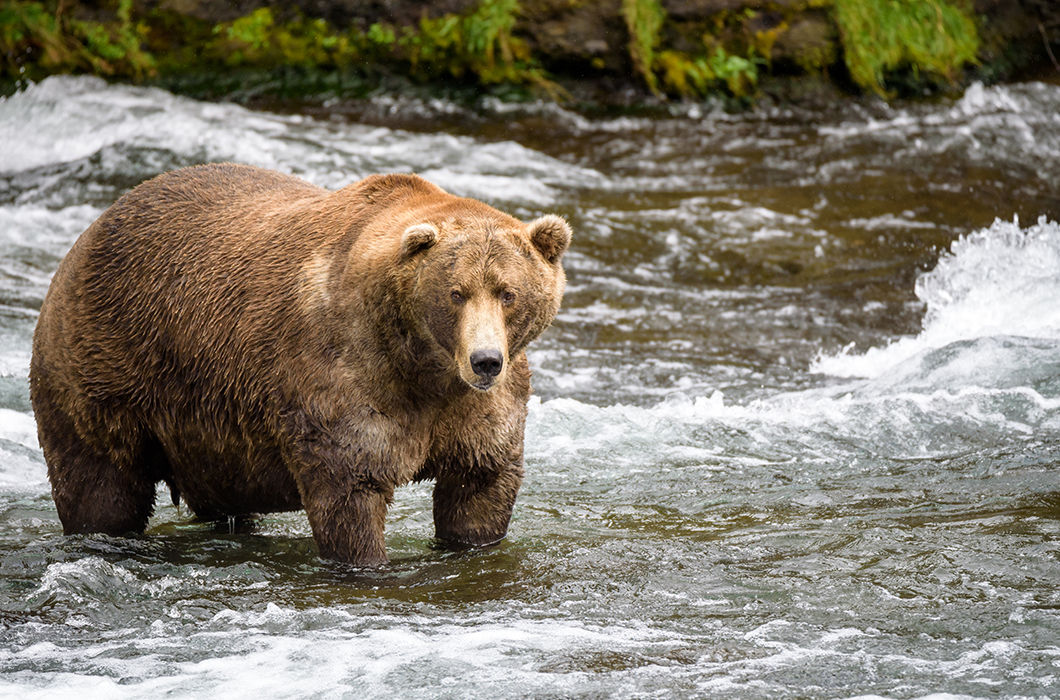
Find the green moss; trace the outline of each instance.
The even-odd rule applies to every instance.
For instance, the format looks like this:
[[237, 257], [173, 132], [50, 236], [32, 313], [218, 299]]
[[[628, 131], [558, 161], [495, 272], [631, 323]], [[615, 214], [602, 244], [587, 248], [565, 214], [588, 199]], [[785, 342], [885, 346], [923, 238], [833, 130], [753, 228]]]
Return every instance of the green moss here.
[[723, 88], [734, 96], [741, 98], [748, 97], [754, 90], [758, 81], [758, 63], [752, 58], [728, 54], [722, 47], [716, 47], [712, 53], [693, 57], [678, 51], [661, 51], [658, 57], [658, 65], [663, 85], [668, 93], [684, 96], [703, 96]]
[[524, 42], [513, 34], [519, 9], [518, 0], [482, 0], [471, 13], [421, 19], [418, 25], [404, 28], [375, 23], [366, 30], [340, 30], [323, 20], [298, 17], [281, 22], [267, 6], [234, 20], [210, 27], [173, 12], [155, 8], [144, 17], [145, 23], [133, 23], [132, 0], [118, 0], [114, 22], [94, 22], [63, 18], [54, 4], [14, 1], [0, 6], [0, 48], [3, 78], [18, 82], [60, 72], [86, 72], [140, 80], [160, 73], [164, 76], [217, 68], [281, 72], [285, 77], [293, 68], [306, 75], [331, 71], [361, 73], [392, 69], [425, 81], [456, 78], [484, 85], [536, 86], [557, 97], [562, 91], [550, 82]]
[[[746, 97], [753, 92], [758, 80], [758, 68], [764, 61], [755, 57], [768, 54], [768, 48], [776, 38], [776, 32], [771, 31], [752, 33], [746, 30], [746, 24], [757, 16], [753, 10], [716, 13], [704, 32], [701, 24], [699, 36], [687, 28], [684, 36], [678, 30], [677, 41], [694, 47], [692, 51], [682, 51], [671, 48], [660, 49], [662, 28], [667, 24], [666, 14], [658, 0], [623, 0], [623, 16], [630, 34], [629, 52], [632, 62], [650, 90], [657, 95], [667, 94], [685, 97], [699, 97], [724, 90], [737, 97]], [[734, 51], [730, 45], [732, 35], [743, 38]], [[758, 46], [766, 47], [762, 53]]]
[[730, 92], [737, 97], [746, 97], [752, 92], [758, 81], [758, 69], [753, 53], [747, 57], [727, 54], [720, 46], [708, 59], [708, 63], [718, 79], [724, 82]]
[[275, 22], [270, 8], [265, 7], [257, 9], [249, 15], [237, 19], [229, 23], [218, 25], [213, 32], [224, 39], [242, 47], [250, 55], [245, 57], [241, 55], [236, 60], [240, 62], [248, 60], [260, 59], [261, 55], [268, 50], [273, 42], [272, 35], [274, 31]]
[[836, 43], [831, 41], [825, 41], [803, 47], [793, 58], [796, 65], [807, 74], [816, 75], [823, 75], [828, 68], [836, 63], [838, 59], [838, 49]]
[[405, 28], [397, 40], [398, 58], [408, 64], [412, 77], [431, 80], [447, 75], [458, 78], [473, 77], [477, 82], [487, 85], [507, 84], [536, 86], [557, 97], [561, 90], [549, 80], [524, 41], [513, 35], [519, 9], [518, 0], [483, 0], [473, 12], [465, 16], [447, 15], [432, 19], [424, 17], [416, 28]]
[[154, 73], [155, 63], [152, 56], [141, 48], [145, 27], [132, 22], [132, 0], [120, 0], [117, 7], [116, 20], [112, 22], [97, 22], [66, 18], [61, 11], [61, 6], [46, 5], [40, 2], [9, 2], [0, 9], [0, 53], [3, 57], [0, 73], [3, 77], [16, 80], [35, 79], [51, 73], [88, 71], [104, 75], [128, 76], [138, 80]]
[[976, 24], [966, 9], [945, 0], [835, 0], [834, 17], [840, 33], [846, 65], [854, 82], [860, 86], [886, 96], [885, 83], [889, 74], [907, 68], [917, 77], [939, 77], [952, 82], [963, 65], [976, 62], [979, 41]]
[[377, 47], [392, 48], [395, 44], [397, 40], [397, 35], [393, 28], [387, 25], [377, 23], [373, 23], [366, 32], [365, 37], [369, 44]]
[[300, 19], [278, 24], [270, 8], [261, 8], [246, 16], [217, 26], [206, 48], [206, 57], [230, 67], [264, 67], [296, 66], [306, 69], [347, 69], [354, 65], [399, 66], [412, 77], [424, 81], [457, 78], [488, 85], [504, 83], [541, 86], [548, 89], [551, 85], [523, 42], [513, 35], [518, 7], [518, 0], [483, 0], [472, 13], [464, 15], [447, 14], [436, 18], [422, 17], [418, 25], [398, 28], [377, 22], [362, 32], [355, 28], [342, 32], [320, 19]]
[[60, 70], [74, 59], [73, 52], [62, 34], [55, 16], [37, 2], [14, 2], [0, 7], [0, 49], [3, 55], [3, 73], [14, 78], [21, 78], [27, 70], [37, 67], [46, 71]]
[[482, 85], [526, 87], [534, 87], [557, 99], [565, 97], [563, 90], [549, 79], [524, 40], [514, 35], [519, 8], [518, 0], [483, 0], [473, 12], [467, 15], [445, 15], [434, 19], [423, 17], [417, 27], [406, 27], [400, 31], [393, 53], [399, 62], [406, 64], [408, 74], [415, 79], [429, 81], [447, 78], [471, 79]]
[[323, 20], [299, 18], [282, 24], [276, 22], [270, 8], [260, 8], [248, 15], [214, 27], [212, 39], [206, 43], [205, 52], [207, 58], [231, 67], [277, 68], [283, 66], [343, 69], [363, 55], [367, 39], [355, 33], [340, 33]]
[[659, 42], [660, 31], [665, 21], [665, 13], [659, 0], [622, 0], [622, 13], [630, 36], [629, 51], [634, 66], [644, 79], [648, 87], [655, 93], [659, 93], [655, 70], [655, 52]]

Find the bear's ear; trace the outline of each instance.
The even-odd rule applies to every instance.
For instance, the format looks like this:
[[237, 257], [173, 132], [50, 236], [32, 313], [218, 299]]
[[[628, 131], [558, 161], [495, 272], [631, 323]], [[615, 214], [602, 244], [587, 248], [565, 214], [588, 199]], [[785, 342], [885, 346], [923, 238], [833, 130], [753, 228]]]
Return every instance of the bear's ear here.
[[437, 240], [438, 234], [437, 228], [433, 225], [429, 223], [419, 223], [408, 227], [404, 232], [402, 236], [402, 253], [404, 257], [411, 257], [421, 251], [433, 246]]
[[556, 264], [568, 248], [572, 234], [569, 224], [562, 218], [555, 215], [546, 215], [533, 221], [528, 225], [531, 242], [550, 264]]

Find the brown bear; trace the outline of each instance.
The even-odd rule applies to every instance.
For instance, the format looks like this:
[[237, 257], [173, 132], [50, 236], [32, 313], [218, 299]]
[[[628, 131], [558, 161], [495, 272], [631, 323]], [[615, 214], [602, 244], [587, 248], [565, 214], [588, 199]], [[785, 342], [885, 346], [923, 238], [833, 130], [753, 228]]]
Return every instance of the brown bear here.
[[305, 509], [322, 556], [363, 565], [385, 563], [384, 519], [396, 485], [434, 478], [433, 512], [437, 538], [466, 546], [493, 543], [504, 537], [523, 474], [523, 439], [531, 376], [524, 348], [552, 323], [566, 284], [561, 262], [572, 232], [564, 220], [551, 214], [526, 224], [476, 200], [457, 197], [414, 175], [374, 175], [332, 193], [285, 174], [242, 165], [214, 164], [174, 171], [145, 182], [123, 196], [79, 237], [54, 276], [35, 331], [30, 377], [31, 395], [56, 507], [66, 533], [142, 533], [153, 508], [156, 485], [162, 480], [202, 518]]

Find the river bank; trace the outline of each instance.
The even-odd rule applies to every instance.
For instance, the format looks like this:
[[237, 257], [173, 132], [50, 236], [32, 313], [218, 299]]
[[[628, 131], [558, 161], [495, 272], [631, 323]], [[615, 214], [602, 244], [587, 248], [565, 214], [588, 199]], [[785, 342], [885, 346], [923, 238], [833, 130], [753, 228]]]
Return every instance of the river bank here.
[[631, 105], [686, 99], [720, 98], [747, 104], [765, 97], [788, 101], [874, 93], [885, 98], [959, 93], [970, 81], [993, 82], [1060, 73], [1060, 10], [1044, 0], [676, 0], [447, 0], [428, 4], [406, 0], [304, 0], [282, 4], [259, 0], [110, 0], [79, 2], [18, 0], [0, 10], [0, 92], [6, 94], [55, 73], [88, 73], [119, 81], [154, 85], [191, 96], [249, 101], [258, 98], [364, 97], [382, 92], [433, 91], [451, 98], [487, 94], [507, 99], [541, 98], [586, 104]]

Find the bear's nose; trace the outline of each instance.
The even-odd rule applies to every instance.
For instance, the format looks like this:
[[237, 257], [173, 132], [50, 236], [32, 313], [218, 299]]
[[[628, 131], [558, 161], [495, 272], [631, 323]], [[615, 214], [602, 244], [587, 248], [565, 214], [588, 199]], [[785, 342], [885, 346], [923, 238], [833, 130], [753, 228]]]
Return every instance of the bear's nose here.
[[490, 378], [495, 377], [500, 373], [503, 363], [503, 355], [499, 350], [493, 349], [477, 350], [471, 353], [470, 358], [471, 366], [476, 375], [485, 378]]

